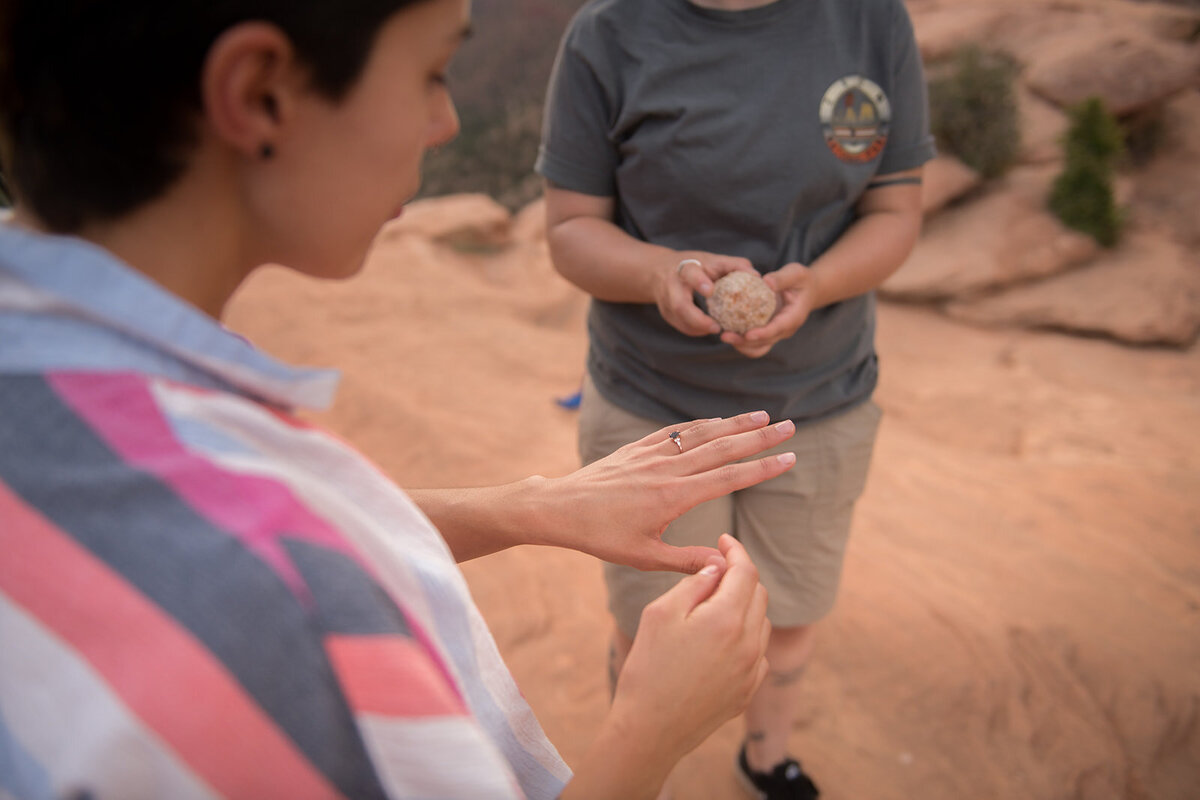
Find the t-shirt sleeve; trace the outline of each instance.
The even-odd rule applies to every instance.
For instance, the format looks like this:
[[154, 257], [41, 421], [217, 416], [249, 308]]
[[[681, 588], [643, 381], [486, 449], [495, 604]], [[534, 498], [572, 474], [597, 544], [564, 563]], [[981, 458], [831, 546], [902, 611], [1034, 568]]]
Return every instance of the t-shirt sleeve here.
[[892, 119], [888, 140], [878, 173], [889, 174], [919, 167], [936, 155], [936, 146], [930, 128], [927, 86], [919, 49], [917, 45], [910, 17], [903, 3], [898, 0], [893, 3], [892, 37], [893, 67], [892, 96]]
[[614, 114], [614, 102], [609, 88], [605, 86], [599, 73], [600, 55], [587, 46], [590, 36], [575, 21], [565, 34], [554, 64], [546, 97], [541, 144], [535, 166], [536, 172], [557, 186], [585, 194], [608, 197], [615, 194], [614, 176], [619, 155], [609, 134]]

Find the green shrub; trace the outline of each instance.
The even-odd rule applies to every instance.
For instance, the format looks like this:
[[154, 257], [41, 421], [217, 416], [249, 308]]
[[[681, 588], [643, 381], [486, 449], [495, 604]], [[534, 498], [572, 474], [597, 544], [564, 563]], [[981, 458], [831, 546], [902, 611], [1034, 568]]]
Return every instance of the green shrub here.
[[1107, 248], [1116, 244], [1121, 226], [1121, 217], [1116, 205], [1113, 188], [1114, 165], [1123, 152], [1123, 142], [1121, 130], [1115, 118], [1107, 112], [1100, 98], [1092, 97], [1070, 110], [1070, 124], [1064, 140], [1065, 160], [1063, 171], [1055, 180], [1049, 200], [1049, 207], [1065, 225], [1090, 235]]
[[1065, 138], [1067, 160], [1073, 157], [1091, 159], [1111, 170], [1112, 166], [1123, 151], [1123, 139], [1120, 127], [1114, 116], [1107, 111], [1101, 98], [1092, 96], [1069, 110], [1069, 126]]
[[1000, 53], [986, 53], [975, 45], [958, 49], [949, 65], [929, 81], [931, 127], [940, 147], [956, 156], [986, 178], [998, 177], [1016, 162], [1020, 145], [1020, 127], [1014, 85], [1018, 69], [1012, 60]]

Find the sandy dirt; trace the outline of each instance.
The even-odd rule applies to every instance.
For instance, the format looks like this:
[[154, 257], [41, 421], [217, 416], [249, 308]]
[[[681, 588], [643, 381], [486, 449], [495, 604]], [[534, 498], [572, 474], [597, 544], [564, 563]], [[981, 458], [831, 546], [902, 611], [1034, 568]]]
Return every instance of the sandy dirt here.
[[[886, 411], [868, 487], [857, 511], [840, 601], [822, 631], [791, 745], [831, 800], [1141, 799], [1192, 800], [1200, 796], [1200, 351], [1139, 348], [1057, 334], [977, 329], [919, 308], [882, 305], [878, 327], [883, 379], [876, 398]], [[314, 418], [357, 445], [403, 486], [478, 485], [574, 469], [576, 416], [552, 402], [576, 389], [583, 367], [585, 298], [552, 273], [541, 242], [458, 249], [393, 230], [382, 235], [362, 275], [342, 284], [321, 283], [265, 267], [236, 296], [226, 321], [269, 351], [292, 362], [343, 368], [345, 380], [335, 408]], [[608, 624], [599, 563], [575, 553], [525, 546], [463, 565], [473, 591], [525, 695], [569, 763], [581, 757], [607, 707], [604, 661]], [[742, 732], [731, 722], [682, 763], [676, 797], [697, 800], [741, 797], [730, 768]]]

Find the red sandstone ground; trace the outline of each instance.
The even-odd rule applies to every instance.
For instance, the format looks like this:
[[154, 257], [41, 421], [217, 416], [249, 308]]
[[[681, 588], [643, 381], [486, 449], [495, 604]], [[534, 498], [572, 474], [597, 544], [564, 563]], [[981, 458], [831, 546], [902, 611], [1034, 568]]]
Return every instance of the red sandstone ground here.
[[[1087, 798], [1194, 799], [1200, 771], [1200, 350], [1143, 349], [1058, 334], [974, 329], [927, 310], [885, 304], [880, 311], [879, 344], [884, 372], [878, 398], [886, 413], [872, 474], [855, 522], [842, 593], [807, 678], [804, 710], [792, 742], [832, 799]], [[269, 267], [241, 292], [228, 315], [231, 325], [287, 360], [341, 366], [346, 377], [338, 404], [319, 420], [359, 445], [402, 485], [476, 485], [574, 469], [575, 416], [551, 402], [576, 388], [584, 356], [583, 298], [550, 272], [539, 245], [520, 245], [496, 256], [465, 253], [416, 235], [385, 234], [364, 273], [345, 284], [321, 284]], [[584, 556], [540, 548], [520, 548], [464, 565], [473, 591], [525, 693], [568, 762], [583, 753], [607, 703], [603, 664], [607, 626], [599, 564]], [[732, 723], [687, 759], [680, 798], [736, 798], [730, 767], [740, 731]]]

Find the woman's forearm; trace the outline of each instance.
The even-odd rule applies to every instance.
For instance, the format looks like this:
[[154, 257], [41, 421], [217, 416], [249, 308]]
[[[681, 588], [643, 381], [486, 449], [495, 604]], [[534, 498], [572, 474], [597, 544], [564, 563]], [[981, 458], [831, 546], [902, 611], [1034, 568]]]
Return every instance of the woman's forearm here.
[[657, 752], [658, 740], [633, 726], [613, 720], [611, 713], [582, 759], [574, 768], [574, 775], [560, 796], [560, 800], [652, 800], [657, 797], [670, 772], [680, 757], [678, 753]]
[[822, 307], [869, 292], [880, 285], [901, 266], [911, 252], [920, 231], [922, 219], [919, 210], [878, 210], [862, 216], [849, 227], [834, 245], [810, 265], [817, 290], [814, 307]]
[[463, 562], [499, 551], [518, 544], [540, 544], [540, 529], [548, 520], [549, 509], [540, 502], [545, 478], [534, 476], [517, 482], [494, 487], [473, 488], [408, 490], [409, 496], [421, 509], [442, 535], [457, 562]]
[[594, 216], [574, 216], [549, 228], [547, 236], [553, 263], [562, 276], [594, 297], [611, 302], [652, 303], [656, 301], [657, 283], [677, 265], [679, 257], [676, 251], [661, 246], [644, 243], [630, 236], [613, 223]]

